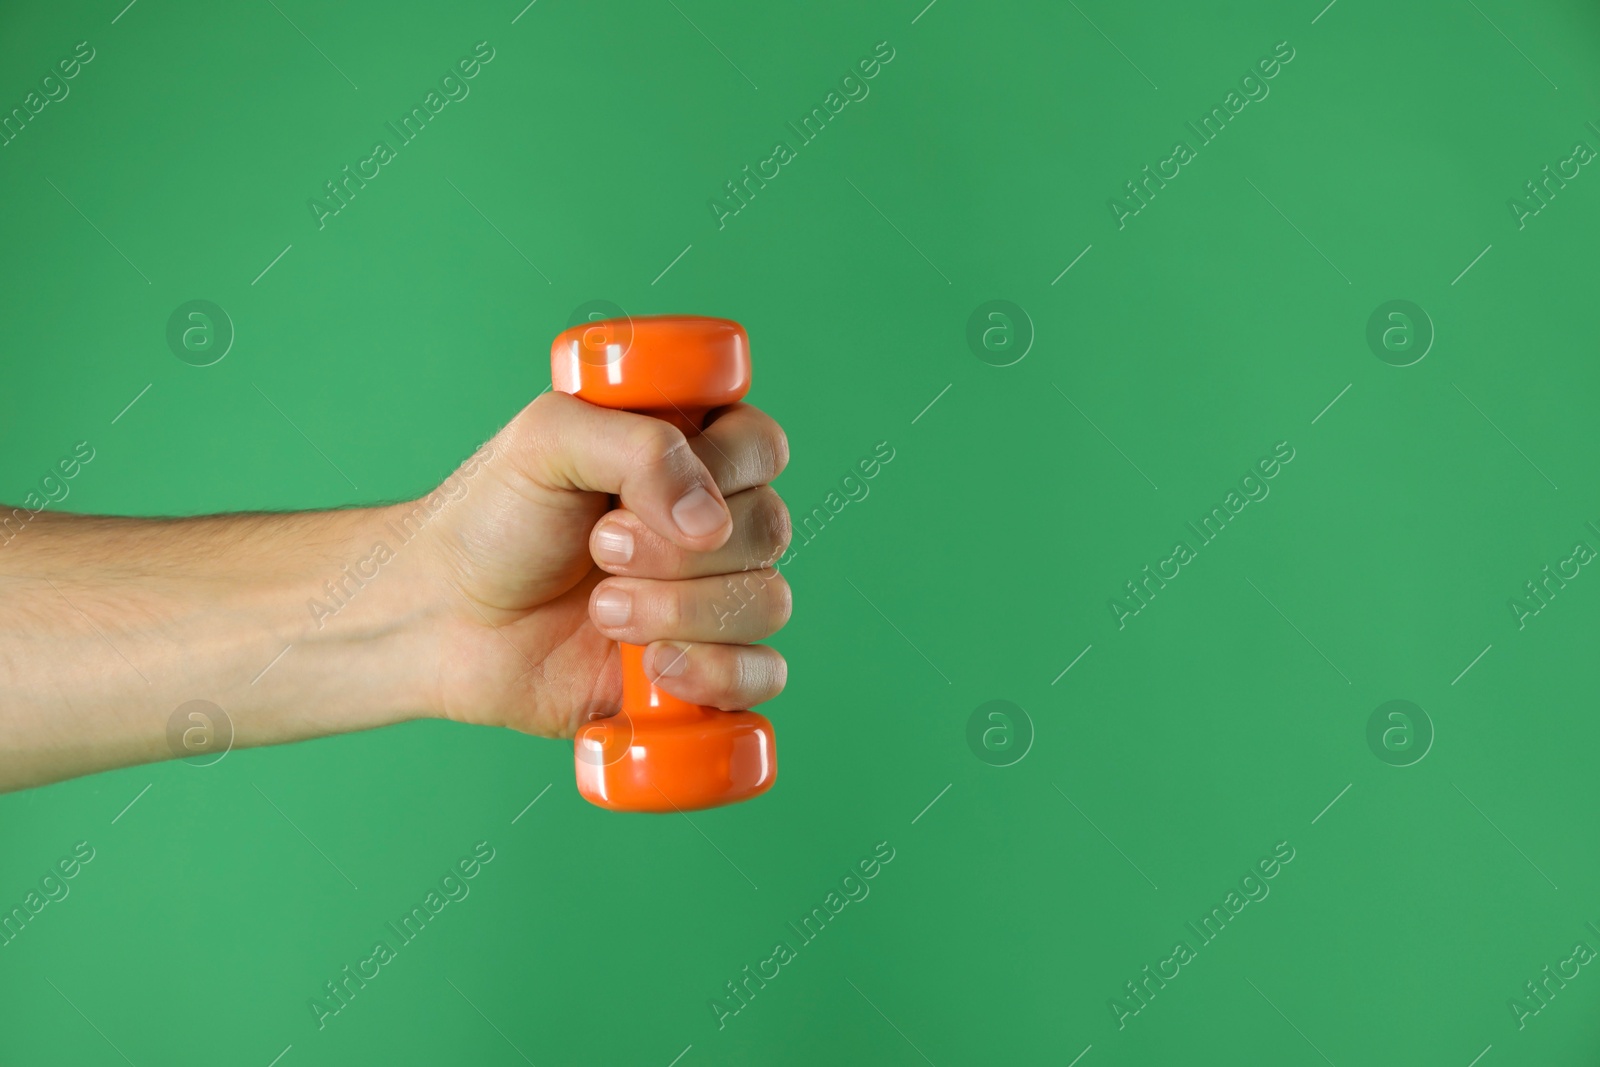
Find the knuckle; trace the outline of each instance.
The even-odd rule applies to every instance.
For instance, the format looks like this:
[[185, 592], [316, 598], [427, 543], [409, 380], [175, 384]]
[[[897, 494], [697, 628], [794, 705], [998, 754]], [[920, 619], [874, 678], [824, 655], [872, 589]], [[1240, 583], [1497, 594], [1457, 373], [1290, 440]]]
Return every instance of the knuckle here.
[[569, 394], [558, 390], [550, 390], [536, 397], [525, 406], [521, 414], [524, 417], [537, 413], [563, 409], [572, 403], [575, 398]]
[[787, 662], [780, 652], [767, 648], [765, 657], [768, 674], [767, 690], [761, 699], [770, 699], [779, 695], [786, 686], [787, 674]]
[[792, 590], [788, 582], [774, 570], [768, 585], [768, 593], [770, 600], [770, 632], [775, 632], [787, 624], [792, 616], [793, 606]]
[[683, 454], [689, 451], [689, 445], [683, 433], [666, 422], [655, 419], [648, 419], [638, 423], [629, 433], [629, 452], [634, 466], [646, 469], [679, 466], [683, 461]]
[[[719, 630], [735, 619], [739, 619], [739, 630], [742, 636], [766, 637], [776, 632], [788, 622], [792, 612], [792, 594], [788, 583], [773, 567], [764, 570], [743, 572], [735, 576], [727, 576], [723, 581], [728, 594], [723, 603], [732, 603], [732, 610], [721, 615]], [[749, 615], [743, 615], [747, 607], [751, 610]]]
[[771, 595], [766, 574], [758, 571], [746, 571], [738, 576], [735, 592], [740, 601], [740, 608], [749, 605], [754, 605], [755, 609], [745, 627], [746, 631], [754, 631], [762, 628], [765, 620], [771, 616]]
[[569, 440], [574, 426], [579, 425], [588, 404], [569, 394], [551, 390], [529, 402], [495, 437], [492, 442], [495, 455], [506, 454], [509, 466], [520, 474], [541, 483], [551, 478], [570, 477]]
[[777, 422], [763, 412], [758, 412], [759, 418], [750, 432], [750, 444], [754, 481], [764, 483], [774, 480], [786, 466], [790, 455], [786, 436]]
[[776, 421], [772, 420], [770, 424], [769, 442], [767, 446], [770, 452], [770, 478], [776, 478], [787, 466], [790, 455], [790, 451], [786, 433]]
[[759, 491], [757, 510], [762, 524], [762, 546], [771, 552], [766, 558], [775, 560], [786, 552], [791, 544], [793, 533], [792, 521], [787, 505], [776, 491], [769, 486], [763, 486]]
[[538, 427], [549, 419], [558, 415], [565, 402], [573, 399], [566, 394], [552, 391], [539, 395], [525, 405], [507, 424], [503, 432], [513, 435], [524, 435], [534, 433]]
[[526, 405], [511, 422], [510, 428], [533, 439], [544, 440], [552, 436], [558, 436], [557, 429], [570, 425], [573, 419], [583, 415], [588, 407], [585, 402], [570, 394], [561, 391], [551, 390], [540, 395]]
[[726, 689], [739, 702], [751, 701], [761, 693], [760, 679], [761, 671], [758, 652], [748, 648], [733, 648], [730, 652], [723, 670]]
[[550, 392], [541, 395], [530, 402], [500, 430], [495, 439], [497, 450], [501, 448], [524, 461], [548, 447], [548, 428], [561, 418], [565, 404], [573, 399], [565, 393]]
[[789, 548], [789, 543], [794, 537], [794, 520], [790, 520], [789, 509], [772, 485], [762, 485], [749, 491], [749, 509], [746, 513], [746, 568], [773, 565]]
[[732, 575], [723, 575], [720, 580], [720, 587], [714, 595], [714, 601], [712, 610], [716, 620], [718, 633], [723, 632], [744, 606], [745, 599], [742, 591]]

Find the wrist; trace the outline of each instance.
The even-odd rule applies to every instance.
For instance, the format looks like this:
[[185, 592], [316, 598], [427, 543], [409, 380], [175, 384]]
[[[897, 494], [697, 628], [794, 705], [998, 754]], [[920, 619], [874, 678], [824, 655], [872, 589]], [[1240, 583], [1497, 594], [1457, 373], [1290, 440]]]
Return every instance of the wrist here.
[[344, 731], [440, 715], [439, 668], [443, 635], [450, 617], [446, 585], [414, 519], [415, 501], [333, 514], [349, 524], [335, 540], [336, 550], [319, 553], [296, 584], [305, 590], [286, 644], [292, 655], [305, 650], [317, 694], [339, 695]]

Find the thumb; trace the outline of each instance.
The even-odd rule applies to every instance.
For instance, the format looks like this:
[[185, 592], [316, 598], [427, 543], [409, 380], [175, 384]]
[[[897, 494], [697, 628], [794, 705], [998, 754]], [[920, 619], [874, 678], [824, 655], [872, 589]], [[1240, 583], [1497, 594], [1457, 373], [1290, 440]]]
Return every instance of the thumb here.
[[531, 402], [501, 434], [510, 468], [529, 488], [549, 492], [603, 493], [620, 497], [622, 506], [633, 512], [653, 531], [689, 551], [709, 551], [724, 545], [732, 531], [732, 518], [714, 478], [681, 431], [656, 417], [598, 407], [568, 394], [552, 392]]

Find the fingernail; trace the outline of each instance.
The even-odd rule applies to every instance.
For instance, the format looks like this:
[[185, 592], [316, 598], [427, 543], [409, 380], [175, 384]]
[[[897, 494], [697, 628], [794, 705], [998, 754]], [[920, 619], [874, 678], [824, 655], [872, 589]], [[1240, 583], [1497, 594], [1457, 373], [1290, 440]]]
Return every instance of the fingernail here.
[[595, 538], [595, 554], [599, 562], [615, 564], [624, 564], [630, 561], [634, 552], [634, 539], [631, 532], [619, 525], [607, 525], [598, 531]]
[[697, 486], [678, 500], [672, 509], [672, 516], [679, 529], [688, 536], [699, 537], [713, 533], [722, 527], [726, 520], [726, 514], [723, 508], [705, 488]]
[[651, 659], [651, 668], [656, 677], [679, 677], [687, 670], [688, 647], [671, 644], [661, 644], [654, 649]]
[[596, 621], [604, 626], [617, 627], [627, 624], [631, 616], [632, 606], [632, 598], [630, 594], [620, 589], [608, 588], [599, 593], [594, 602], [594, 613]]

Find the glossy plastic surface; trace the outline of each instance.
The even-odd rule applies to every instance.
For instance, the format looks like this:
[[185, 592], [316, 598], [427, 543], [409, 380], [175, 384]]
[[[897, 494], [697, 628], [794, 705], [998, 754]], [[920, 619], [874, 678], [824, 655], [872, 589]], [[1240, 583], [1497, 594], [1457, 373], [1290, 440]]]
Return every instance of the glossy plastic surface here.
[[[622, 643], [623, 708], [618, 716], [585, 724], [576, 735], [574, 756], [578, 791], [592, 803], [616, 811], [676, 812], [731, 804], [757, 796], [771, 787], [776, 777], [775, 737], [770, 721], [755, 711], [725, 711], [687, 703], [651, 685], [644, 671], [644, 648]], [[564, 330], [552, 344], [552, 386], [600, 406], [637, 411], [665, 419], [691, 436], [700, 432], [709, 410], [742, 399], [751, 383], [748, 338], [742, 326], [729, 320], [694, 316], [659, 316], [593, 321]]]
[[749, 388], [751, 372], [746, 331], [738, 323], [725, 319], [695, 316], [654, 316], [595, 321], [571, 327], [559, 334], [552, 345], [552, 383], [555, 390], [573, 394], [600, 406], [640, 412], [665, 419], [690, 435], [700, 432], [707, 411], [740, 400]]

